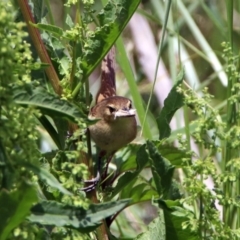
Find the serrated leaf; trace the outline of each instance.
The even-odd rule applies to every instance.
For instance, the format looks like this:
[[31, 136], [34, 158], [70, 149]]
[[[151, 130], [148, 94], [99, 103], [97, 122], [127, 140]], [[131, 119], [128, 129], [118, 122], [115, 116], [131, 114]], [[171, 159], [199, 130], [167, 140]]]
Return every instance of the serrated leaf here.
[[[162, 142], [160, 141], [156, 141], [155, 144], [158, 150], [162, 157], [168, 160], [173, 166], [177, 168], [182, 167], [183, 159], [185, 158], [189, 158], [189, 156], [186, 152], [182, 151], [175, 147], [170, 145], [160, 143]], [[130, 145], [130, 149], [131, 154], [128, 154], [126, 157], [121, 155], [121, 159], [123, 159], [124, 160], [120, 163], [118, 168], [120, 173], [126, 172], [126, 171], [135, 169], [137, 168], [137, 164], [136, 160], [137, 150], [139, 149], [139, 145]], [[150, 167], [149, 162], [145, 165], [145, 169], [146, 168]]]
[[197, 234], [197, 233], [191, 231], [190, 227], [188, 227], [184, 229], [182, 228], [182, 224], [187, 221], [194, 218], [194, 216], [192, 212], [181, 207], [177, 201], [169, 201], [157, 200], [159, 207], [163, 209], [165, 223], [166, 229], [166, 240], [170, 240], [174, 239], [179, 240], [187, 240], [185, 239], [192, 240], [200, 240], [200, 239]]
[[178, 73], [177, 82], [171, 90], [164, 102], [164, 106], [158, 118], [157, 119], [157, 123], [160, 134], [159, 137], [160, 140], [169, 137], [171, 133], [170, 122], [176, 111], [184, 105], [183, 100], [184, 99], [183, 95], [178, 92], [177, 89], [181, 84], [183, 80], [184, 76], [184, 71], [182, 68], [179, 74]]
[[69, 54], [66, 52], [66, 48], [61, 41], [58, 40], [60, 39], [53, 36], [49, 33], [47, 32], [43, 32], [41, 35], [45, 43], [49, 55], [52, 60], [53, 65], [55, 69], [58, 69], [58, 74], [60, 74], [59, 78], [61, 78], [61, 76], [64, 76], [69, 73], [68, 72], [70, 65], [71, 62], [69, 58]]
[[114, 1], [109, 1], [102, 11], [99, 13], [98, 17], [100, 21], [101, 26], [97, 28], [93, 35], [88, 39], [88, 46], [86, 46], [80, 66], [83, 71], [83, 79], [87, 78], [92, 71], [96, 67], [106, 54], [119, 36], [139, 4], [140, 0], [118, 0]]
[[9, 192], [5, 190], [1, 190], [0, 193], [0, 239], [2, 240], [6, 239], [10, 232], [15, 228], [30, 214], [30, 210], [32, 206], [36, 201], [37, 203], [37, 195], [36, 191], [33, 186], [29, 185], [25, 183], [22, 183], [18, 188], [18, 189], [11, 192]]
[[155, 184], [158, 191], [159, 195], [163, 194], [166, 196], [168, 195], [171, 185], [173, 173], [174, 171], [174, 166], [170, 164], [167, 160], [162, 157], [154, 143], [150, 141], [147, 141], [146, 146], [147, 144], [147, 149], [148, 151], [151, 164], [152, 173], [154, 178]]
[[61, 99], [56, 95], [52, 94], [48, 92], [42, 88], [37, 88], [32, 90], [30, 89], [28, 90], [21, 87], [17, 87], [13, 89], [13, 97], [16, 103], [25, 106], [31, 106], [35, 107], [41, 111], [44, 114], [55, 117], [57, 116], [65, 118], [73, 122], [76, 122], [76, 119], [81, 118], [86, 120], [87, 122], [87, 116], [75, 105], [67, 101]]
[[32, 208], [32, 213], [29, 219], [30, 221], [46, 225], [64, 226], [69, 227], [75, 228], [82, 232], [88, 232], [92, 231], [99, 226], [101, 220], [112, 215], [126, 207], [130, 200], [126, 199], [120, 201], [108, 202], [100, 204], [93, 204], [88, 207], [90, 208], [86, 210], [83, 208], [66, 205], [52, 201], [45, 201], [39, 204]]

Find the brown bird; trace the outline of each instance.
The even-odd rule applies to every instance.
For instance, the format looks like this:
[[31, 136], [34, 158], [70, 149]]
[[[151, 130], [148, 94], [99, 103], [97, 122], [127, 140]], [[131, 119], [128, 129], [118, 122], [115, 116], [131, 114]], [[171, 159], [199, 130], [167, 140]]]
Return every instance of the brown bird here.
[[120, 96], [116, 96], [115, 77], [115, 68], [114, 64], [115, 52], [114, 48], [112, 48], [103, 60], [102, 65], [101, 85], [96, 100], [96, 104], [90, 111], [89, 115], [89, 119], [98, 120], [94, 125], [89, 126], [90, 135], [92, 140], [96, 143], [97, 147], [101, 150], [99, 155], [98, 164], [98, 170], [97, 177], [93, 179], [85, 181], [93, 183], [94, 184], [82, 189], [86, 191], [91, 191], [95, 187], [98, 182], [100, 178], [100, 172], [101, 160], [104, 156], [108, 157], [107, 167], [114, 153], [132, 141], [136, 137], [137, 131], [137, 125], [135, 116], [137, 112], [132, 108], [132, 104], [130, 99]]

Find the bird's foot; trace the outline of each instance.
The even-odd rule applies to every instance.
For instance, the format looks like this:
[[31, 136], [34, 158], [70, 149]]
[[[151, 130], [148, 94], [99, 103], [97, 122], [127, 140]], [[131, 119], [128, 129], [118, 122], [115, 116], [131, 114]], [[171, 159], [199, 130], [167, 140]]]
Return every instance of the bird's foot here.
[[90, 192], [90, 191], [94, 190], [98, 183], [99, 183], [100, 179], [100, 173], [98, 170], [97, 175], [95, 178], [89, 180], [85, 180], [84, 183], [92, 183], [92, 184], [86, 187], [80, 189], [80, 191]]

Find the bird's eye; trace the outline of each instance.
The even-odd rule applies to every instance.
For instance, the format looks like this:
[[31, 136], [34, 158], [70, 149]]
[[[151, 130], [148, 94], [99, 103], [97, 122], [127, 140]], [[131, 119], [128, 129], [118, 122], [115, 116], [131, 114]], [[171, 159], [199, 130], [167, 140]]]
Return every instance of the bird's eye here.
[[130, 102], [129, 107], [130, 110], [132, 108], [132, 104]]
[[113, 113], [117, 110], [115, 108], [111, 106], [107, 106], [110, 112], [111, 113]]

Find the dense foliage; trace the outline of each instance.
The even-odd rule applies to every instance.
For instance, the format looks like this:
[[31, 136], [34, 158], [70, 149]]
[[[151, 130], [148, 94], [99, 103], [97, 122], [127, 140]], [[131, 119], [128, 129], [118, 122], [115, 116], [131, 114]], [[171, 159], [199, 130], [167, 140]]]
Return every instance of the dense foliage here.
[[[149, 0], [140, 4], [140, 0], [80, 1], [64, 1], [57, 10], [53, 0], [9, 1], [2, 0], [0, 6], [0, 239], [170, 239], [236, 239], [240, 238], [239, 179], [239, 147], [239, 58], [238, 27], [235, 22], [240, 16], [240, 4], [230, 0], [225, 4], [212, 1], [171, 1]], [[117, 153], [109, 167], [109, 177], [89, 194], [82, 191], [83, 180], [94, 176], [94, 164], [97, 159], [97, 149], [91, 142], [87, 126], [94, 123], [87, 118], [93, 97], [89, 91], [95, 69], [114, 43], [116, 47], [118, 64], [121, 70], [117, 69], [117, 78], [121, 79], [124, 72], [130, 91], [120, 79], [117, 84], [119, 94], [132, 98], [142, 128], [136, 140]], [[208, 18], [211, 24], [203, 29], [199, 16]], [[132, 56], [131, 43], [135, 44], [137, 59]], [[150, 37], [145, 43], [145, 36], [139, 35], [138, 28]], [[152, 43], [154, 64], [148, 55]], [[61, 9], [62, 17], [58, 23], [56, 14]], [[160, 42], [157, 56], [155, 40]], [[151, 69], [149, 63], [154, 65], [154, 74]], [[130, 20], [129, 30], [124, 30]], [[164, 84], [158, 85], [162, 76]], [[160, 41], [157, 33], [161, 29]], [[139, 47], [139, 39], [144, 43]], [[150, 88], [147, 79], [151, 81]]]

